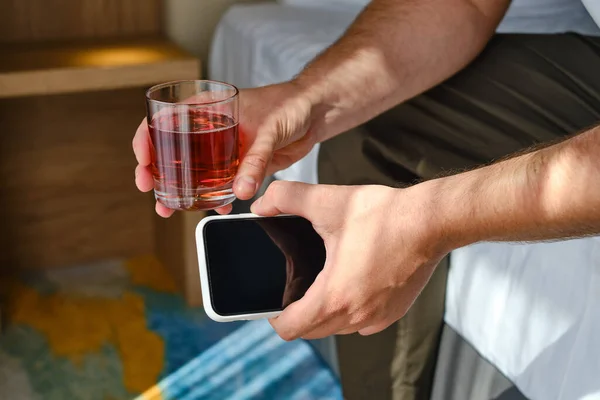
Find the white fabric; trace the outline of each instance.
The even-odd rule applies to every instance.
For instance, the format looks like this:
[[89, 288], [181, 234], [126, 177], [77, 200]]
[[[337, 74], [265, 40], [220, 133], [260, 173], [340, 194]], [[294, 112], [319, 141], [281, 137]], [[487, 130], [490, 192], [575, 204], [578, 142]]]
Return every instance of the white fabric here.
[[[560, 33], [568, 31], [591, 35], [600, 35], [600, 30], [584, 6], [581, 0], [513, 0], [506, 15], [497, 30], [500, 33]], [[600, 0], [583, 0], [585, 1], [599, 3]]]
[[356, 13], [337, 12], [304, 8], [302, 9], [270, 4], [238, 5], [231, 7], [218, 24], [213, 41], [210, 59], [210, 77], [216, 79], [224, 79], [241, 87], [252, 87], [280, 82], [288, 80], [301, 71], [304, 66], [339, 37], [354, 19]]
[[452, 252], [447, 295], [445, 321], [520, 388], [528, 398], [546, 400], [600, 399], [600, 237], [553, 243], [529, 244], [481, 243]]
[[278, 0], [279, 3], [285, 5], [295, 7], [308, 7], [332, 10], [354, 10], [359, 11], [363, 9], [371, 0]]
[[600, 1], [598, 0], [582, 0], [587, 10], [594, 20], [599, 27], [600, 25]]
[[[526, 33], [557, 33], [569, 31], [591, 35], [600, 35], [600, 30], [582, 3], [586, 3], [591, 14], [593, 7], [600, 8], [600, 0], [513, 0], [504, 19], [498, 28], [498, 33], [509, 33], [513, 32]], [[303, 7], [333, 10], [346, 10], [352, 12], [360, 12], [371, 0], [277, 0], [282, 4], [297, 7]], [[600, 25], [600, 19], [597, 19], [598, 25]]]

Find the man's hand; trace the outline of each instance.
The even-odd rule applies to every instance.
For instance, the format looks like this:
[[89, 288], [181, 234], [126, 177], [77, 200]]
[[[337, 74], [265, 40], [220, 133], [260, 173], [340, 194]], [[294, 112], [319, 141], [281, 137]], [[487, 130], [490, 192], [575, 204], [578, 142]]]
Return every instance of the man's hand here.
[[[245, 200], [253, 197], [266, 175], [288, 167], [306, 155], [316, 143], [316, 139], [309, 130], [311, 119], [311, 105], [303, 96], [301, 88], [294, 82], [240, 91], [240, 136], [242, 151], [242, 160], [232, 188], [237, 198]], [[151, 170], [150, 138], [146, 119], [144, 119], [138, 128], [133, 141], [133, 148], [138, 164], [134, 174], [137, 187], [144, 192], [152, 190], [154, 186]], [[169, 217], [174, 212], [157, 202], [156, 211], [160, 216]], [[230, 212], [231, 204], [218, 210], [222, 214]]]
[[308, 219], [324, 240], [327, 254], [325, 267], [303, 298], [287, 307], [279, 317], [271, 321], [278, 334], [287, 341], [302, 337], [311, 339], [336, 334], [360, 333], [366, 335], [381, 331], [406, 313], [429, 279], [442, 256], [457, 248], [481, 241], [532, 241], [562, 239], [600, 234], [600, 163], [597, 156], [600, 152], [600, 126], [561, 143], [475, 170], [418, 184], [407, 189], [394, 189], [382, 186], [325, 186], [286, 182], [274, 182], [264, 196], [253, 204], [252, 211], [259, 215], [270, 216], [283, 213], [300, 215]]
[[287, 341], [301, 337], [310, 339], [319, 338], [334, 334], [347, 334], [357, 332], [367, 335], [379, 332], [400, 318], [406, 313], [429, 279], [435, 268], [447, 251], [434, 224], [429, 223], [431, 212], [426, 201], [418, 198], [418, 191], [394, 189], [382, 186], [356, 186], [352, 187], [316, 185], [288, 182], [275, 182], [268, 189], [265, 195], [253, 204], [252, 211], [260, 215], [271, 216], [282, 213], [299, 215], [308, 219], [325, 241], [327, 256], [325, 267], [303, 298], [287, 307], [280, 316], [270, 321], [278, 334]]

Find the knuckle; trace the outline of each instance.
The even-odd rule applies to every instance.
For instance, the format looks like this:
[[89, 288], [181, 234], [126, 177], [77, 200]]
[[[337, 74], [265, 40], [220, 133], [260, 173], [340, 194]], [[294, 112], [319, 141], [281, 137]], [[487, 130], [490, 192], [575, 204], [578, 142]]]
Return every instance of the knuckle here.
[[360, 323], [365, 323], [372, 320], [376, 318], [377, 314], [377, 310], [375, 308], [371, 307], [367, 307], [360, 313], [359, 314]]
[[281, 339], [287, 342], [293, 341], [295, 339], [293, 335], [291, 333], [287, 333], [287, 332], [285, 333], [281, 333], [278, 335], [282, 338]]
[[360, 309], [352, 314], [350, 319], [352, 324], [364, 324], [371, 321], [375, 320], [378, 314], [377, 309], [373, 307], [368, 306], [360, 308]]
[[370, 328], [372, 329], [366, 332], [364, 331], [359, 331], [359, 334], [362, 336], [371, 336], [375, 334], [381, 332], [376, 328]]
[[353, 300], [347, 293], [342, 291], [338, 292], [334, 292], [330, 294], [329, 298], [329, 302], [331, 313], [335, 315], [342, 315], [349, 314], [352, 308]]
[[277, 203], [283, 200], [286, 195], [287, 191], [286, 187], [286, 183], [282, 181], [276, 181], [271, 183], [267, 190], [265, 195], [269, 197], [273, 202]]
[[247, 154], [244, 161], [244, 164], [249, 167], [256, 170], [262, 171], [266, 170], [266, 169], [268, 165], [268, 160], [262, 155], [254, 153], [253, 154], [251, 153], [252, 154]]

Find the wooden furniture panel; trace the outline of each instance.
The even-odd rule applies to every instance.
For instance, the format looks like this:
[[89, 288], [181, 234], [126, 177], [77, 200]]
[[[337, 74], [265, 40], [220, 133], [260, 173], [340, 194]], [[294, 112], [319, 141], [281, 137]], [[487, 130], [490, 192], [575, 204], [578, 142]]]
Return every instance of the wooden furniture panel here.
[[120, 258], [155, 252], [178, 280], [190, 304], [199, 305], [201, 301], [194, 236], [195, 225], [204, 213], [180, 213], [167, 221], [154, 216], [153, 195], [138, 193], [134, 184], [135, 161], [131, 149], [131, 140], [137, 126], [144, 115], [144, 90], [155, 83], [183, 79], [199, 79], [201, 63], [161, 36], [163, 7], [162, 0], [0, 0], [0, 125], [2, 129], [0, 148], [0, 211], [0, 268], [25, 269], [53, 268], [116, 257]]
[[0, 46], [0, 98], [30, 95], [40, 95], [146, 86], [159, 82], [181, 79], [192, 79], [199, 76], [200, 62], [165, 39], [159, 37], [143, 38], [94, 41], [26, 44], [7, 44]]
[[202, 298], [195, 238], [195, 229], [199, 221], [207, 215], [203, 212], [177, 212], [172, 217], [165, 219], [155, 216], [155, 251], [162, 264], [166, 266], [176, 280], [190, 306], [201, 306]]
[[1, 0], [0, 5], [0, 42], [17, 42], [40, 41], [111, 37], [118, 36], [122, 37], [161, 33], [162, 28], [162, 2], [158, 0]]
[[0, 246], [0, 265], [25, 268], [49, 268], [115, 257], [125, 257], [153, 252], [153, 209], [151, 195], [138, 193], [134, 185], [133, 173], [136, 162], [131, 152], [131, 138], [144, 113], [143, 89], [139, 89], [56, 96], [20, 98], [0, 101], [0, 120], [2, 124], [2, 143], [0, 147], [0, 217], [2, 223]]

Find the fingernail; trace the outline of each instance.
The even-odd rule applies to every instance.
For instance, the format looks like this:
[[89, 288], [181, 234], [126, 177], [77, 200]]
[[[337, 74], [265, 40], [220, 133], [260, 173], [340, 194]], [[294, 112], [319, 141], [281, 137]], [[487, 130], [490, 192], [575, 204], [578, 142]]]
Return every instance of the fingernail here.
[[238, 190], [240, 191], [254, 194], [257, 188], [257, 184], [255, 180], [251, 177], [247, 176], [242, 176], [237, 179], [235, 183]]

